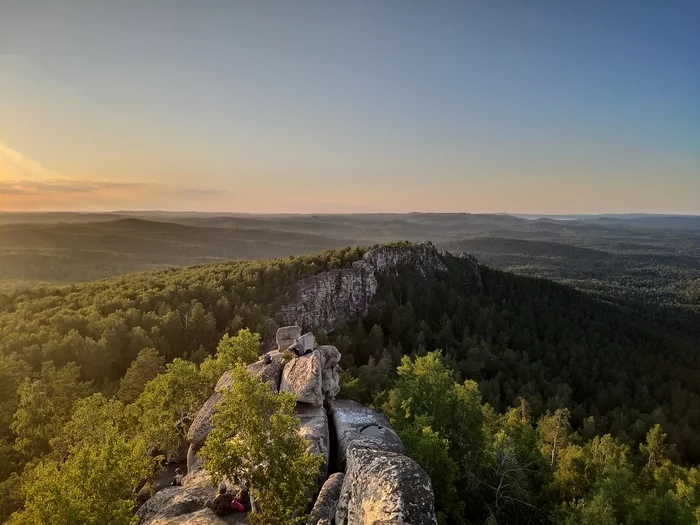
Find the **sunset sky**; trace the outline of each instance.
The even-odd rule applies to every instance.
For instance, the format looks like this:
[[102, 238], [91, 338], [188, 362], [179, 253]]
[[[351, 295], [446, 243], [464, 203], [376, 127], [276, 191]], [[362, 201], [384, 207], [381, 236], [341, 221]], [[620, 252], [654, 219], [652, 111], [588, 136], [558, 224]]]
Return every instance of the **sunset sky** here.
[[292, 212], [445, 211], [534, 213], [598, 213], [613, 212], [700, 213], [700, 1], [500, 1], [322, 0], [315, 1], [155, 0], [0, 0], [0, 210], [186, 210], [236, 212]]

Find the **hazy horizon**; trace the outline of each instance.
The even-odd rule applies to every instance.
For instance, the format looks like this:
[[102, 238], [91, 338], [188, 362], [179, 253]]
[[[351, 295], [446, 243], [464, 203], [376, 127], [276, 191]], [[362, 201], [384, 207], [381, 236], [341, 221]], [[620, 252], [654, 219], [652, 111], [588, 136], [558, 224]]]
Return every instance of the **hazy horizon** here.
[[295, 2], [133, 0], [60, 3], [43, 0], [0, 0], [0, 211], [107, 212], [113, 210], [224, 213], [502, 213], [514, 215], [700, 214], [700, 4], [693, 2], [590, 2], [576, 6], [508, 1], [496, 4], [403, 1], [332, 3], [310, 0]]

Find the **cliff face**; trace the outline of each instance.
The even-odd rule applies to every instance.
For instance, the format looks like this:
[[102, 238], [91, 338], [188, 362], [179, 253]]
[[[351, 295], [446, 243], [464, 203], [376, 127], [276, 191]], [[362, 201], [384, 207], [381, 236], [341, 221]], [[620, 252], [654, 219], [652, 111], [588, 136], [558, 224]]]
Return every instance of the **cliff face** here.
[[377, 276], [394, 271], [400, 266], [407, 265], [416, 268], [424, 275], [429, 272], [443, 272], [448, 270], [432, 243], [386, 246], [378, 247], [366, 253], [362, 259], [354, 263], [348, 268], [331, 270], [297, 282], [297, 300], [283, 309], [281, 314], [286, 324], [298, 324], [305, 329], [320, 327], [326, 330], [332, 329], [338, 322], [354, 320], [366, 315], [377, 291], [378, 285]]

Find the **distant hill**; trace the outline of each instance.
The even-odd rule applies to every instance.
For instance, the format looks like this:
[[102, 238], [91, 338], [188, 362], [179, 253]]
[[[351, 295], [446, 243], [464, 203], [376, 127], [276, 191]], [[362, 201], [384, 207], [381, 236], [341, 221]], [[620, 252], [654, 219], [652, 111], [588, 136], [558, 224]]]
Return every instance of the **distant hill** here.
[[654, 309], [653, 317], [668, 324], [700, 325], [700, 217], [684, 216], [624, 215], [565, 217], [520, 217], [502, 214], [477, 214], [457, 213], [257, 215], [235, 214], [121, 211], [101, 214], [57, 213], [0, 213], [0, 290], [29, 284], [46, 283], [69, 284], [158, 267], [181, 266], [228, 260], [264, 259], [313, 253], [324, 249], [401, 241], [431, 241], [441, 250], [473, 252], [486, 265], [524, 275], [546, 278], [575, 287], [597, 297], [639, 310]]

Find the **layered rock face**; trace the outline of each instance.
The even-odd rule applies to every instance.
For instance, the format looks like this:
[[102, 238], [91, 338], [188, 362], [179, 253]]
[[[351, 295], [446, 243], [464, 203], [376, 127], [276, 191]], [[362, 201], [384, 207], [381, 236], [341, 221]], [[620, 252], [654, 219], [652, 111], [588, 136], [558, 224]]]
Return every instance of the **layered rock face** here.
[[[292, 392], [297, 398], [296, 412], [300, 422], [299, 433], [308, 443], [307, 450], [324, 457], [324, 462], [318, 474], [318, 497], [306, 525], [376, 525], [380, 523], [412, 525], [436, 525], [432, 489], [428, 475], [414, 462], [404, 455], [403, 444], [383, 415], [354, 401], [334, 399], [339, 390], [338, 371], [341, 355], [334, 346], [315, 346], [312, 333], [302, 335], [299, 326], [279, 328], [277, 336], [278, 348], [247, 367], [250, 372], [270, 385], [273, 390]], [[152, 496], [137, 512], [139, 525], [214, 525], [224, 523], [248, 523], [244, 514], [220, 518], [205, 506], [217, 494], [198, 454], [211, 430], [211, 421], [217, 406], [232, 383], [231, 372], [225, 372], [219, 380], [212, 395], [199, 411], [188, 432], [189, 449], [187, 460], [188, 472], [180, 487], [169, 487]], [[377, 256], [378, 262], [389, 256]]]
[[355, 262], [348, 268], [331, 270], [297, 282], [297, 297], [294, 303], [285, 307], [280, 313], [287, 323], [295, 322], [307, 329], [318, 327], [331, 330], [338, 322], [357, 319], [367, 314], [370, 305], [376, 294], [378, 285], [377, 275], [395, 271], [397, 266], [409, 265], [417, 269], [422, 273], [448, 271], [431, 242], [417, 244], [386, 246], [376, 248], [366, 253], [361, 260]]

